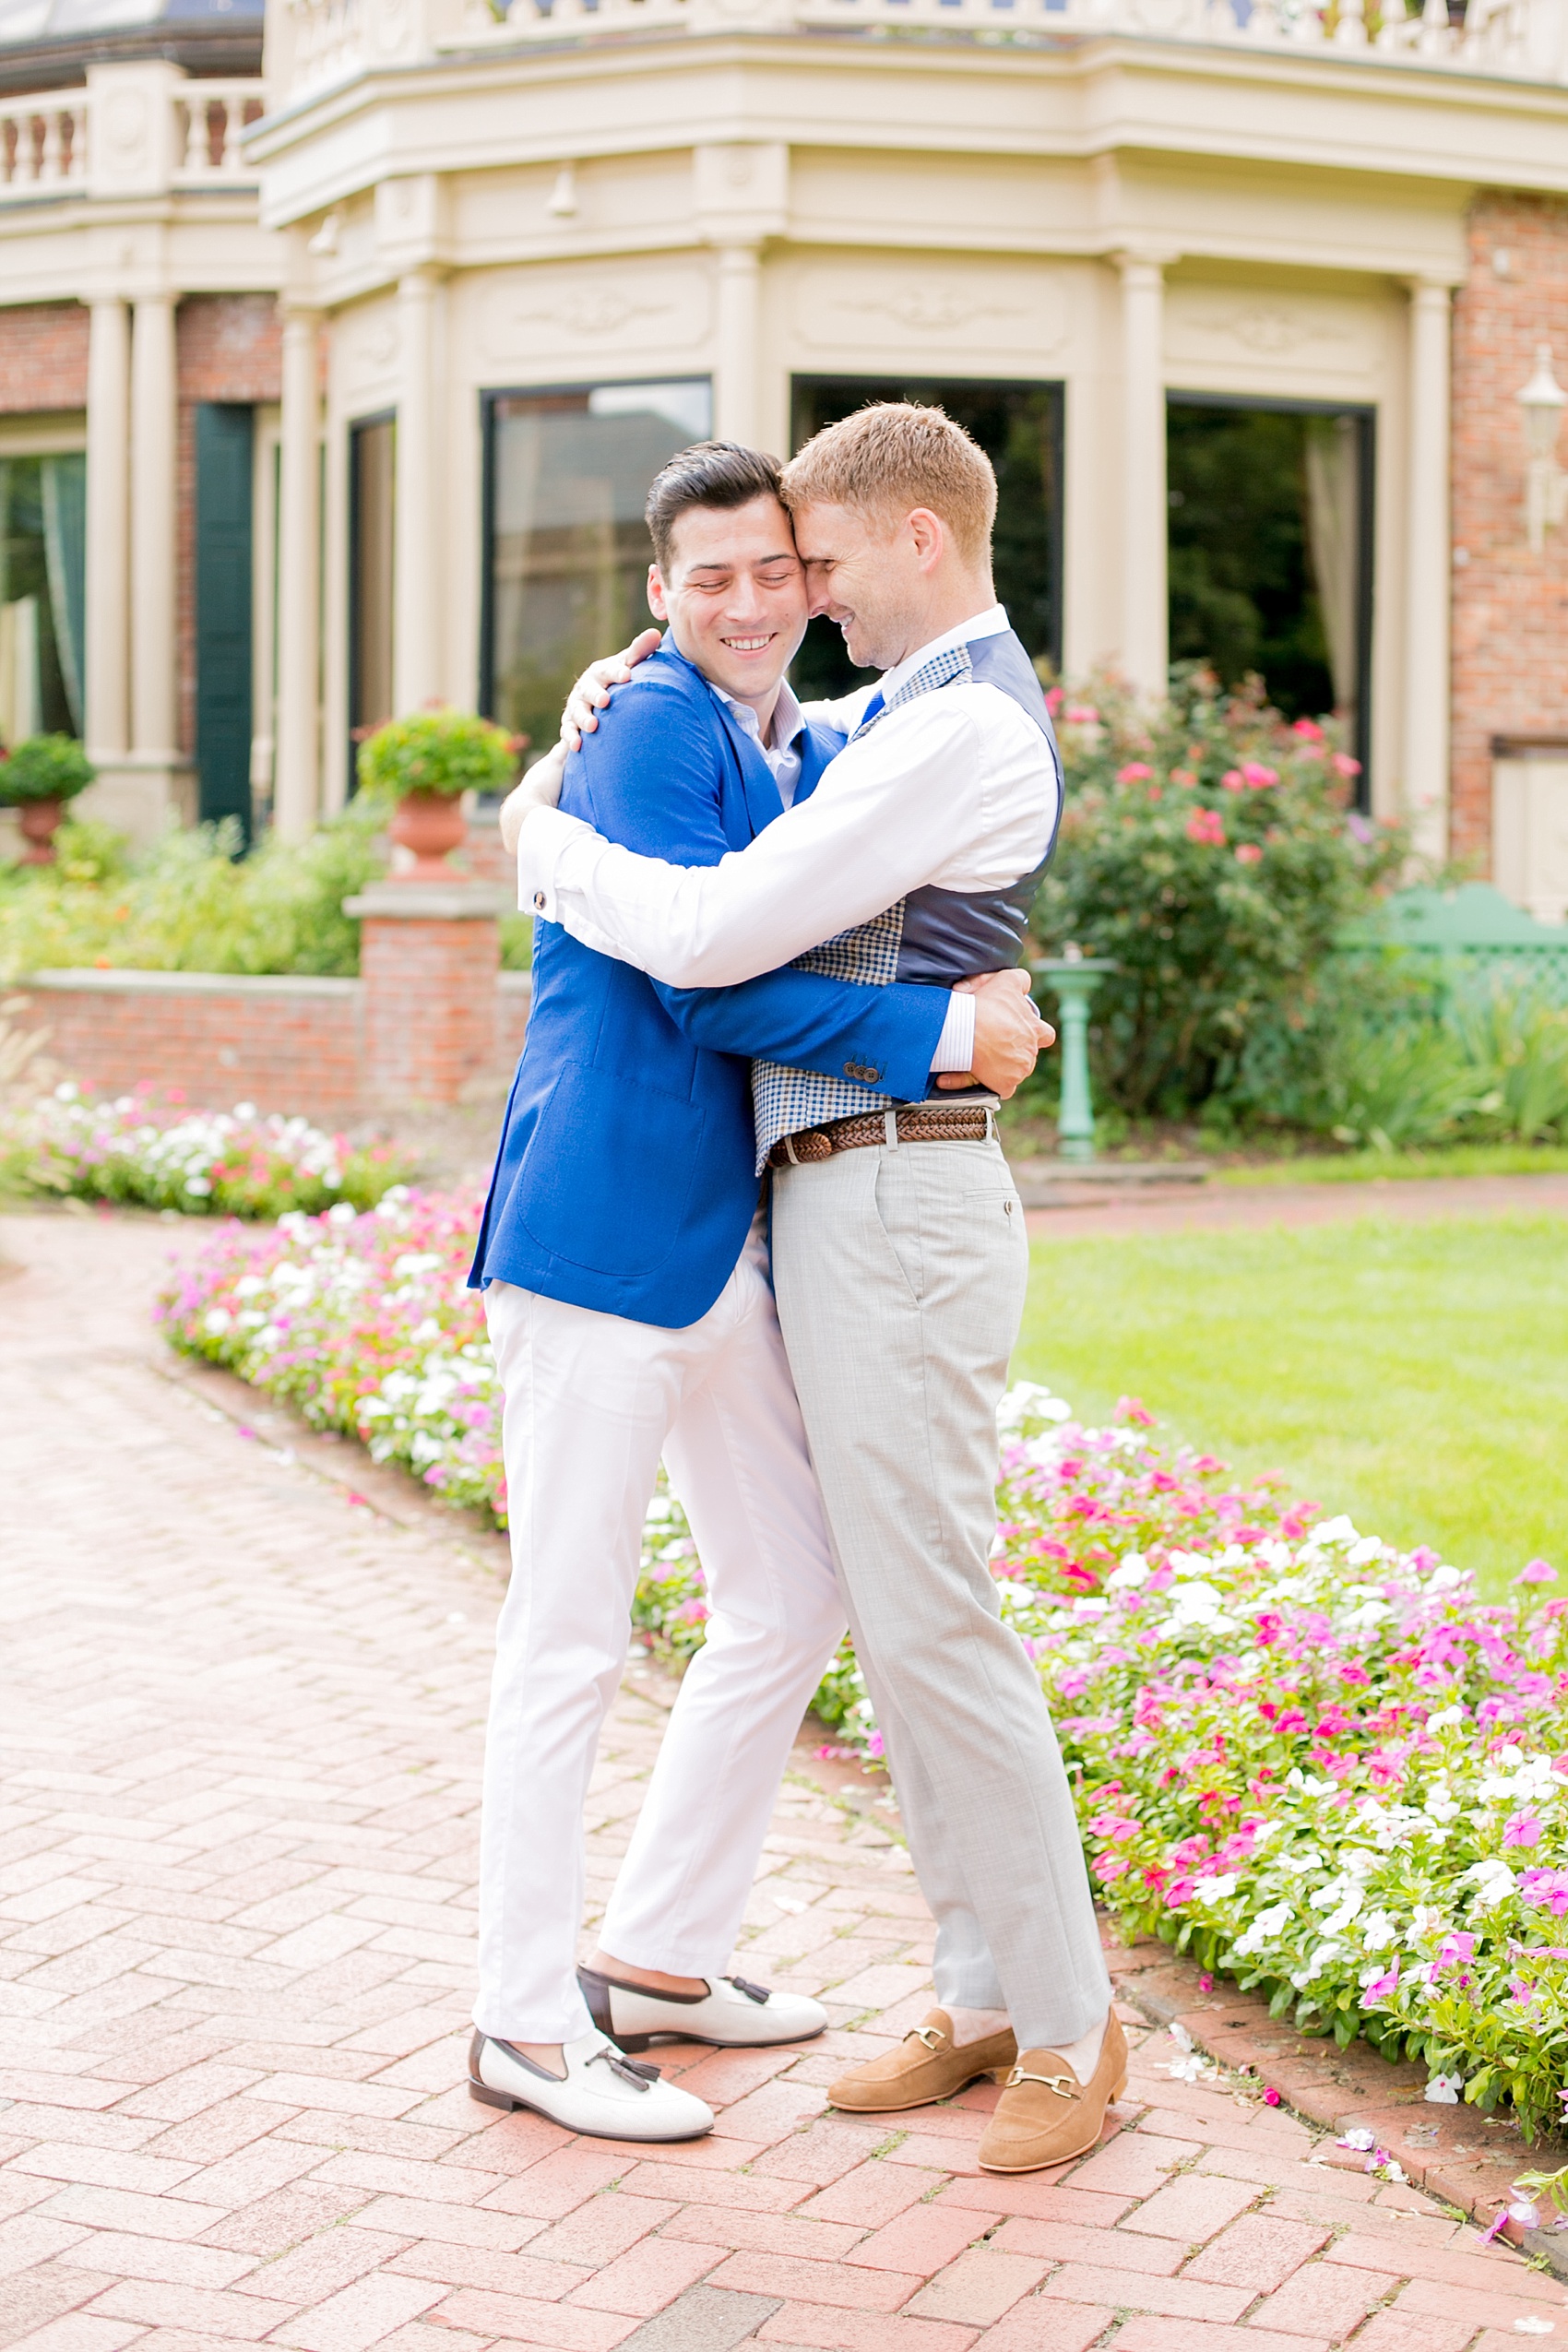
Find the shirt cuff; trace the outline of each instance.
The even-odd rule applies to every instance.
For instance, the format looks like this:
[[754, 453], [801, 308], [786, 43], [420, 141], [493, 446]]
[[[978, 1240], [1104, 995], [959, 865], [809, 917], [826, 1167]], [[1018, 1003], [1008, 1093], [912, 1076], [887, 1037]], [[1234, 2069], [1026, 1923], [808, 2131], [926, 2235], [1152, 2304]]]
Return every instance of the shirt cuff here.
[[525, 815], [517, 844], [517, 901], [520, 911], [541, 920], [558, 921], [557, 897], [561, 885], [560, 866], [565, 855], [581, 837], [597, 838], [587, 825], [557, 809], [535, 807]]
[[976, 1022], [976, 1001], [971, 993], [955, 991], [950, 993], [948, 1008], [931, 1064], [934, 1073], [968, 1072], [972, 1066]]

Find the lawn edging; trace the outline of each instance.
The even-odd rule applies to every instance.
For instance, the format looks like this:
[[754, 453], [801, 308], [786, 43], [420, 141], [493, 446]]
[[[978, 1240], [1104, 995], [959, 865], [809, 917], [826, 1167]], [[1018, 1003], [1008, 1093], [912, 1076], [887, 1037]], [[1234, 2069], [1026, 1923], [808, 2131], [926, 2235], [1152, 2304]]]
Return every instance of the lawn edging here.
[[[1385, 2061], [1362, 2039], [1340, 2049], [1331, 2037], [1311, 2037], [1269, 2015], [1266, 1999], [1216, 1978], [1206, 1992], [1199, 1966], [1152, 1938], [1123, 1945], [1106, 1929], [1106, 1955], [1115, 1991], [1155, 2025], [1183, 2027], [1196, 2050], [1231, 2073], [1251, 2073], [1304, 2121], [1341, 2134], [1365, 2129], [1396, 2159], [1409, 2183], [1488, 2227], [1514, 2195], [1513, 2181], [1522, 2170], [1552, 2168], [1550, 2150], [1526, 2151], [1515, 2125], [1507, 2120], [1490, 2120], [1472, 2107], [1429, 2104], [1425, 2097], [1427, 2072], [1421, 2062]], [[1554, 2274], [1568, 2280], [1568, 2230], [1530, 2229], [1509, 2218], [1498, 2235], [1544, 2259]], [[1367, 2159], [1358, 2151], [1334, 2146], [1313, 2159], [1336, 2169], [1362, 2170]]]

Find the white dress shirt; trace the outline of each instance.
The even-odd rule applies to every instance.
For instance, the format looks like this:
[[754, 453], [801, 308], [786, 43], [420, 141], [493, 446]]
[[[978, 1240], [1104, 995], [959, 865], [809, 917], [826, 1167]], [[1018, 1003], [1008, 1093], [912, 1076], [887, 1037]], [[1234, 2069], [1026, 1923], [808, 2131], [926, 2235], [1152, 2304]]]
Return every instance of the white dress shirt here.
[[[991, 685], [965, 679], [894, 708], [831, 761], [813, 794], [714, 867], [691, 869], [636, 855], [558, 810], [533, 810], [525, 820], [518, 847], [519, 902], [524, 910], [561, 923], [579, 941], [677, 986], [729, 986], [776, 968], [928, 885], [970, 892], [1004, 887], [1040, 861], [1056, 819], [1059, 785], [1041, 731], [1011, 697]], [[1006, 612], [996, 605], [917, 649], [881, 681], [885, 700], [934, 652], [1006, 629]], [[852, 729], [874, 689], [865, 688], [837, 703], [810, 707], [805, 716]], [[973, 1001], [954, 995], [954, 1019], [967, 1007], [968, 1036], [964, 1059], [934, 1061], [933, 1067], [968, 1068], [972, 1046]]]
[[729, 709], [742, 731], [756, 746], [769, 769], [786, 811], [792, 805], [802, 773], [802, 746], [806, 722], [804, 713], [787, 680], [781, 683], [766, 741], [763, 738], [756, 714], [751, 704], [737, 699], [708, 680], [709, 692]]

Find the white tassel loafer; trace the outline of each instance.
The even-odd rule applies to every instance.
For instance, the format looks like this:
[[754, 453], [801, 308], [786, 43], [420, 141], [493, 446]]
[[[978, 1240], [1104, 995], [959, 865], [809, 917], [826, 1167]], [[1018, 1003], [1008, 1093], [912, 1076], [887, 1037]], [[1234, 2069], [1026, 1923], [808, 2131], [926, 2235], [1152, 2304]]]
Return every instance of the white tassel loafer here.
[[633, 2061], [596, 2030], [563, 2045], [566, 2076], [559, 2079], [505, 2040], [475, 2032], [470, 2045], [469, 2090], [473, 2098], [506, 2110], [526, 2108], [576, 2133], [627, 2141], [674, 2142], [699, 2137], [713, 2129], [714, 2113], [701, 2099], [660, 2080], [658, 2069]]
[[659, 2037], [730, 2048], [758, 2048], [809, 2040], [823, 2033], [829, 2020], [822, 2004], [804, 1995], [772, 1991], [739, 1977], [709, 1978], [706, 1993], [693, 1995], [655, 1992], [578, 1966], [578, 1982], [595, 2024], [624, 2051], [644, 2051]]

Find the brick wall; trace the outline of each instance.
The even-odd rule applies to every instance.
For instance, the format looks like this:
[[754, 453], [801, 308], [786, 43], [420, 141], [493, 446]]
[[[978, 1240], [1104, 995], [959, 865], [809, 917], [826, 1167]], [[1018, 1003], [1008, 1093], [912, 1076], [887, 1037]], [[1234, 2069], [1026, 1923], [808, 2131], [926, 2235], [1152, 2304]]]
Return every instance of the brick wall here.
[[180, 748], [188, 755], [194, 754], [196, 723], [195, 596], [195, 406], [201, 401], [277, 402], [280, 396], [280, 322], [276, 300], [270, 295], [233, 294], [186, 297], [177, 314], [178, 422], [177, 552], [177, 670]]
[[95, 971], [43, 974], [27, 983], [27, 1025], [48, 1029], [47, 1055], [91, 1090], [119, 1091], [143, 1080], [181, 1087], [198, 1107], [223, 1108], [248, 1099], [263, 1109], [331, 1119], [350, 1115], [359, 1108], [362, 1017], [361, 983], [352, 980], [255, 979], [200, 974]]
[[[421, 1063], [402, 1094], [367, 1071], [365, 987], [357, 980], [242, 978], [216, 975], [91, 971], [46, 973], [24, 983], [25, 1007], [16, 1017], [22, 1026], [49, 1032], [45, 1050], [52, 1062], [93, 1091], [120, 1092], [144, 1080], [183, 1088], [195, 1107], [221, 1109], [247, 1099], [264, 1110], [340, 1123], [372, 1108], [394, 1111], [402, 1104], [455, 1099], [471, 1078], [509, 1077], [521, 1048], [529, 997], [527, 975], [502, 975], [495, 984], [487, 1062], [475, 1067], [468, 1057], [445, 1075], [450, 1093], [437, 1098], [427, 1090], [443, 1077]], [[483, 924], [450, 928], [483, 932]]]
[[[1533, 372], [1536, 345], [1551, 342], [1558, 378], [1568, 386], [1568, 202], [1498, 193], [1478, 198], [1469, 220], [1469, 277], [1455, 301], [1453, 374], [1453, 531], [1455, 553], [1453, 613], [1453, 849], [1490, 872], [1491, 738], [1496, 735], [1568, 736], [1568, 526], [1548, 536], [1544, 555], [1531, 554], [1526, 535], [1526, 450], [1517, 395]], [[1568, 447], [1559, 445], [1559, 461], [1568, 465]]]
[[362, 924], [361, 966], [365, 992], [365, 1069], [370, 1099], [380, 1108], [459, 1100], [469, 1083], [493, 1075], [497, 1065], [498, 937], [494, 921], [410, 920], [367, 914]]
[[0, 413], [21, 414], [86, 410], [89, 315], [83, 303], [68, 303], [23, 305], [0, 309]]

